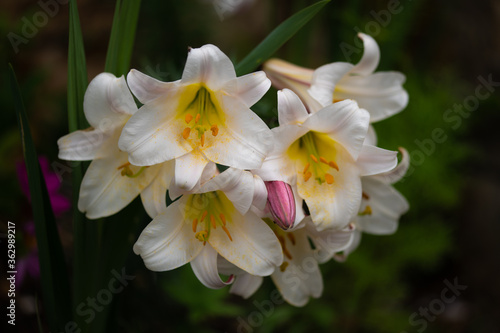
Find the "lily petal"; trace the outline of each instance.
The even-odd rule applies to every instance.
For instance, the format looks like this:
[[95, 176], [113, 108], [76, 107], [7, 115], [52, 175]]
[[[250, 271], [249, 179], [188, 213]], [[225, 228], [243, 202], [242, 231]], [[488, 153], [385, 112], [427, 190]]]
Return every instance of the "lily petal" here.
[[156, 99], [150, 103], [141, 107], [140, 111], [133, 115], [123, 128], [122, 134], [118, 143], [120, 149], [130, 154], [129, 159], [132, 164], [141, 166], [158, 164], [181, 156], [193, 150], [190, 144], [182, 138], [182, 132], [183, 124], [178, 124], [182, 120], [175, 119], [176, 109], [178, 102], [175, 89], [165, 93], [164, 97]]
[[129, 90], [124, 77], [117, 78], [113, 75], [108, 73], [101, 73], [91, 81], [85, 93], [84, 100], [84, 112], [87, 119], [91, 126], [102, 131], [106, 131], [115, 127], [120, 127], [137, 111], [137, 107]]
[[360, 107], [369, 111], [371, 116], [370, 121], [375, 122], [385, 119], [399, 112], [407, 106], [409, 97], [407, 92], [401, 87], [405, 81], [405, 77], [402, 73], [396, 72], [379, 72], [366, 76], [346, 76], [340, 80], [334, 93], [334, 98], [339, 100], [348, 99], [356, 100]]
[[399, 217], [408, 211], [409, 205], [406, 199], [396, 190], [390, 185], [382, 182], [372, 177], [363, 177], [362, 180], [363, 191], [368, 195], [369, 199], [363, 201], [363, 205], [369, 205], [371, 208], [371, 214], [357, 217], [356, 223], [362, 231], [373, 234], [380, 235], [388, 235], [393, 233], [397, 230]]
[[199, 182], [204, 169], [209, 162], [196, 148], [195, 150], [180, 157], [175, 160], [175, 185], [183, 191], [189, 191], [193, 189]]
[[194, 259], [203, 250], [203, 244], [194, 237], [191, 224], [184, 221], [184, 217], [182, 213], [181, 205], [186, 204], [182, 198], [172, 204], [163, 212], [158, 215], [143, 231], [139, 237], [133, 248], [135, 253], [141, 255], [147, 268], [153, 271], [165, 271], [174, 269], [183, 265]]
[[232, 274], [227, 281], [224, 281], [220, 278], [217, 266], [217, 259], [218, 253], [209, 245], [205, 245], [202, 250], [197, 257], [190, 262], [192, 270], [200, 282], [207, 287], [213, 289], [219, 289], [224, 287], [230, 284], [234, 281], [234, 277]]
[[358, 33], [358, 37], [363, 41], [364, 49], [363, 55], [359, 63], [355, 65], [351, 72], [360, 75], [367, 76], [373, 73], [377, 67], [379, 63], [380, 57], [380, 50], [375, 40], [370, 36], [363, 33]]
[[240, 98], [244, 102], [247, 107], [251, 107], [262, 98], [269, 89], [271, 85], [271, 82], [263, 71], [258, 71], [237, 78], [227, 83], [225, 88], [222, 90], [228, 91], [232, 91], [236, 88], [234, 94]]
[[397, 163], [397, 152], [393, 151], [386, 150], [381, 148], [369, 145], [363, 145], [362, 149], [356, 164], [360, 170], [361, 176], [368, 176], [378, 174], [389, 171], [396, 167]]
[[127, 205], [144, 189], [150, 184], [159, 171], [159, 167], [151, 167], [143, 169], [137, 166], [127, 166], [133, 174], [138, 175], [133, 177], [122, 175], [123, 167], [129, 164], [127, 158], [127, 154], [118, 150], [116, 147], [119, 133], [115, 133], [114, 138], [110, 138], [101, 149], [107, 153], [107, 157], [93, 160], [86, 172], [81, 185], [78, 206], [79, 210], [86, 213], [87, 218], [94, 219], [111, 215], [119, 211]]
[[304, 306], [308, 301], [310, 297], [318, 298], [322, 294], [323, 288], [323, 282], [318, 263], [315, 259], [306, 234], [303, 230], [294, 232], [295, 244], [287, 247], [292, 259], [286, 258], [283, 261], [288, 264], [283, 271], [277, 268], [271, 277], [274, 283], [286, 301], [295, 306]]
[[263, 121], [236, 98], [219, 93], [217, 93], [219, 101], [222, 101], [226, 119], [226, 126], [220, 128], [217, 136], [208, 135], [206, 138], [207, 147], [202, 151], [208, 159], [216, 163], [242, 169], [252, 169], [259, 168], [266, 157], [273, 147], [272, 134], [268, 127]]
[[272, 274], [276, 266], [282, 265], [283, 256], [280, 244], [274, 233], [265, 222], [250, 211], [243, 216], [237, 211], [235, 211], [229, 220], [234, 222], [227, 225], [227, 227], [232, 237], [232, 242], [221, 228], [212, 229], [210, 237], [208, 242], [227, 260], [240, 268], [253, 275], [262, 276], [266, 276]]
[[354, 65], [342, 62], [336, 62], [330, 64], [324, 65], [318, 68], [314, 71], [313, 77], [311, 82], [311, 86], [308, 91], [310, 95], [314, 98], [323, 106], [327, 106], [333, 103], [333, 97], [336, 86], [341, 79], [354, 68]]
[[127, 81], [131, 91], [140, 102], [144, 104], [148, 103], [157, 98], [163, 95], [169, 91], [178, 88], [179, 81], [171, 82], [163, 82], [155, 79], [137, 70], [133, 69], [127, 74]]
[[355, 228], [351, 225], [341, 230], [336, 230], [328, 229], [318, 232], [315, 227], [310, 218], [306, 218], [306, 229], [308, 234], [315, 246], [315, 257], [319, 263], [324, 263], [330, 260], [335, 253], [342, 251], [348, 248], [352, 242]]
[[263, 281], [263, 277], [251, 275], [251, 274], [246, 273], [236, 277], [236, 279], [230, 289], [230, 293], [238, 295], [245, 299], [247, 299], [251, 296], [258, 290], [261, 285]]
[[304, 123], [304, 126], [314, 131], [329, 134], [331, 138], [343, 146], [355, 160], [357, 159], [368, 131], [369, 123], [369, 114], [366, 110], [360, 109], [354, 101], [347, 100], [338, 102], [324, 108], [310, 116]]
[[158, 214], [166, 209], [166, 193], [174, 174], [174, 164], [173, 160], [168, 162], [165, 162], [161, 165], [157, 175], [153, 180], [141, 193], [141, 200], [146, 211], [151, 218], [155, 218]]
[[385, 183], [393, 184], [397, 182], [403, 178], [407, 171], [409, 167], [410, 163], [410, 158], [409, 154], [406, 149], [400, 147], [399, 150], [402, 155], [402, 159], [396, 167], [390, 171], [374, 176], [374, 177]]
[[299, 97], [292, 91], [288, 89], [284, 89], [279, 91], [278, 92], [278, 119], [280, 125], [284, 125], [302, 123], [308, 115], [307, 111]]
[[58, 157], [63, 160], [79, 161], [92, 160], [98, 158], [105, 157], [105, 153], [101, 148], [105, 141], [110, 137], [110, 133], [91, 128], [88, 130], [79, 130], [66, 135], [60, 138], [57, 142], [59, 149]]
[[234, 67], [231, 61], [220, 49], [213, 45], [208, 44], [198, 48], [190, 49], [182, 76], [181, 83], [186, 84], [204, 82], [210, 90], [217, 90], [223, 87], [226, 82], [236, 78]]

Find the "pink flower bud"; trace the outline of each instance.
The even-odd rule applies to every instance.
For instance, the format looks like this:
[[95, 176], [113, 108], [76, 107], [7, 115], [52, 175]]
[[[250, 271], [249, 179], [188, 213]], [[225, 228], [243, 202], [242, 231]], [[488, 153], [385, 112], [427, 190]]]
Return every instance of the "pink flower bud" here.
[[294, 197], [291, 186], [288, 184], [281, 181], [266, 181], [265, 183], [268, 193], [267, 206], [271, 213], [275, 223], [284, 230], [287, 230], [293, 227], [296, 216], [296, 209]]

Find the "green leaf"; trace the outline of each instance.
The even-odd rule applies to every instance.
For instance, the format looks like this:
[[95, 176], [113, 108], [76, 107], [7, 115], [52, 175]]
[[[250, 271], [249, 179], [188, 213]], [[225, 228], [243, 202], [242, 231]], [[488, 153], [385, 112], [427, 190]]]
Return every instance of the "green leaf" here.
[[254, 49], [241, 61], [237, 64], [236, 69], [237, 74], [241, 75], [249, 73], [257, 68], [261, 63], [269, 58], [275, 52], [298, 31], [318, 13], [331, 0], [323, 0], [325, 1], [320, 1], [302, 10], [292, 16], [278, 26]]
[[124, 1], [118, 0], [116, 3], [111, 33], [106, 60], [105, 71], [112, 73], [118, 77], [126, 74], [129, 70], [138, 18], [141, 0], [134, 0]]
[[36, 235], [41, 276], [42, 291], [44, 306], [51, 331], [63, 331], [67, 322], [71, 321], [71, 305], [69, 284], [64, 256], [56, 224], [44, 178], [38, 162], [38, 158], [32, 138], [21, 94], [13, 68], [9, 64], [10, 74], [10, 82], [16, 110], [16, 114], [23, 148], [24, 159], [26, 164]]
[[[89, 279], [92, 271], [91, 263], [95, 257], [96, 250], [94, 246], [97, 238], [97, 232], [95, 224], [90, 224], [78, 210], [78, 201], [80, 186], [83, 176], [86, 164], [78, 162], [73, 162], [72, 175], [72, 194], [74, 247], [73, 266], [73, 306], [70, 308], [75, 312], [78, 305], [88, 297], [90, 289]], [[86, 89], [88, 85], [85, 54], [76, 0], [70, 0], [69, 5], [69, 38], [68, 61], [68, 85], [67, 87], [69, 132], [72, 132], [89, 126], [85, 118], [83, 107], [83, 102]], [[83, 317], [75, 315], [75, 320], [80, 328], [83, 323]]]

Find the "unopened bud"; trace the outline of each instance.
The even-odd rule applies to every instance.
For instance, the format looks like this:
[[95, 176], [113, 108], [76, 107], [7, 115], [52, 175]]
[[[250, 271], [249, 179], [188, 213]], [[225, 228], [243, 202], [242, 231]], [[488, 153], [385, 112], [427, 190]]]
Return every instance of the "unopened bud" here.
[[284, 230], [287, 230], [293, 227], [296, 216], [296, 209], [294, 197], [292, 189], [290, 185], [281, 181], [266, 181], [265, 183], [268, 193], [267, 205], [272, 215], [274, 221], [278, 226]]

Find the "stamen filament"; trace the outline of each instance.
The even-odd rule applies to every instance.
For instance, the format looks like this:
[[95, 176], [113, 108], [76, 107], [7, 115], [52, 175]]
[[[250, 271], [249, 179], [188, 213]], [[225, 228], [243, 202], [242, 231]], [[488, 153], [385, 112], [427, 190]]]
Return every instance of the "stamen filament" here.
[[225, 232], [226, 233], [230, 240], [230, 241], [234, 241], [233, 240], [227, 228], [225, 227], [227, 226], [222, 226], [222, 228]]

